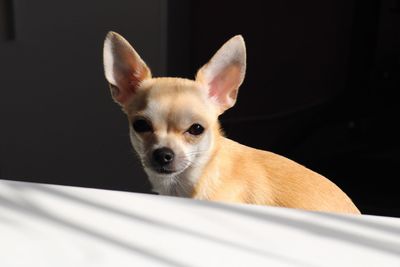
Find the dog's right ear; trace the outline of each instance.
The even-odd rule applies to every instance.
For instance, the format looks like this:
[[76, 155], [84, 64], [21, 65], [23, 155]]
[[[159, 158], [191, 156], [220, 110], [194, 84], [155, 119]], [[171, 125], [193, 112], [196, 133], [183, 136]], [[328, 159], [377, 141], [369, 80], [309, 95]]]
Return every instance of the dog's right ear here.
[[151, 71], [130, 44], [120, 35], [114, 32], [109, 32], [105, 39], [103, 51], [103, 56], [105, 76], [110, 85], [111, 93], [114, 100], [122, 106], [124, 106], [131, 99], [139, 85], [143, 80], [151, 78]]

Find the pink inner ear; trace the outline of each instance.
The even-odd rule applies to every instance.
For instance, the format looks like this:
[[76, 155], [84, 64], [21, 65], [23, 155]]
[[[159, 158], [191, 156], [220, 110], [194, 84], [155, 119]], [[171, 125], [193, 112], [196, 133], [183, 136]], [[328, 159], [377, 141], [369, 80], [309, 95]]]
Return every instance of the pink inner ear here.
[[[122, 89], [118, 88], [114, 91], [112, 93], [113, 96], [116, 101], [123, 105], [127, 103], [133, 95], [134, 91], [134, 90], [133, 86], [132, 89], [124, 90], [120, 90]], [[130, 86], [129, 88], [131, 88]]]
[[239, 66], [235, 65], [231, 65], [221, 71], [213, 78], [209, 84], [210, 88], [209, 89], [209, 96], [217, 100], [219, 104], [220, 104], [226, 107], [229, 107], [233, 105], [236, 98], [238, 86], [240, 83], [241, 75]]
[[133, 96], [142, 81], [147, 78], [150, 75], [148, 69], [137, 65], [136, 69], [139, 70], [134, 73], [128, 73], [124, 75], [120, 75], [119, 79], [120, 87], [117, 87], [113, 94], [114, 99], [118, 102], [122, 104], [126, 104]]

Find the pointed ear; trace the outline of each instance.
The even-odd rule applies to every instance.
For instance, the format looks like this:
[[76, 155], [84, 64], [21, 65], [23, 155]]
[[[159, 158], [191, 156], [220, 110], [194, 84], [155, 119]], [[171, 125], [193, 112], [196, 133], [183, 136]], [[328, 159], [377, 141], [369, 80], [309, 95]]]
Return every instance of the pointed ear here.
[[237, 35], [232, 38], [223, 45], [216, 53], [207, 64], [197, 71], [196, 80], [201, 83], [207, 88], [210, 99], [217, 105], [220, 111], [220, 114], [234, 105], [236, 101], [238, 90], [244, 79], [246, 68], [246, 50], [244, 41], [241, 35]]
[[150, 70], [134, 49], [132, 47], [122, 36], [114, 32], [109, 32], [105, 39], [103, 51], [103, 57], [105, 76], [110, 85], [111, 93], [114, 100], [121, 105], [125, 105], [134, 94], [139, 85], [143, 80], [151, 78], [151, 74]]

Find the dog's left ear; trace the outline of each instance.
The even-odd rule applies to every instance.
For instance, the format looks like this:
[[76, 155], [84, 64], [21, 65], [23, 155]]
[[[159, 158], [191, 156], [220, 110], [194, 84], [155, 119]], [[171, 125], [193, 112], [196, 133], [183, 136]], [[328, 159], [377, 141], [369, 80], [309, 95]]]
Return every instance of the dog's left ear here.
[[246, 50], [244, 40], [241, 35], [236, 35], [225, 43], [216, 53], [207, 64], [197, 71], [196, 80], [206, 86], [210, 99], [219, 107], [220, 114], [231, 107], [235, 104], [239, 88], [244, 79], [246, 68]]

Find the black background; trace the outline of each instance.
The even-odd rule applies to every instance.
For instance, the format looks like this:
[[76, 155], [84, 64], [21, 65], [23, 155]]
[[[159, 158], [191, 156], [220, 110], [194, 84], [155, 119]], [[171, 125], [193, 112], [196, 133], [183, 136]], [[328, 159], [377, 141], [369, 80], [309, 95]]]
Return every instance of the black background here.
[[126, 119], [115, 103], [111, 100], [102, 70], [102, 43], [108, 30], [118, 31], [129, 40], [152, 69], [156, 76], [179, 76], [193, 78], [197, 69], [208, 60], [219, 47], [233, 35], [242, 34], [246, 41], [248, 56], [248, 67], [245, 81], [240, 90], [237, 105], [220, 118], [228, 137], [245, 144], [279, 153], [297, 161], [326, 176], [343, 188], [364, 213], [394, 216], [400, 216], [400, 205], [397, 187], [399, 159], [397, 151], [399, 147], [397, 124], [398, 105], [395, 94], [399, 87], [399, 25], [400, 3], [394, 0], [359, 1], [355, 0], [297, 1], [292, 0], [272, 1], [161, 1], [56, 1], [0, 0], [0, 178], [123, 190], [139, 192], [150, 192], [149, 184], [134, 155], [129, 143]]

